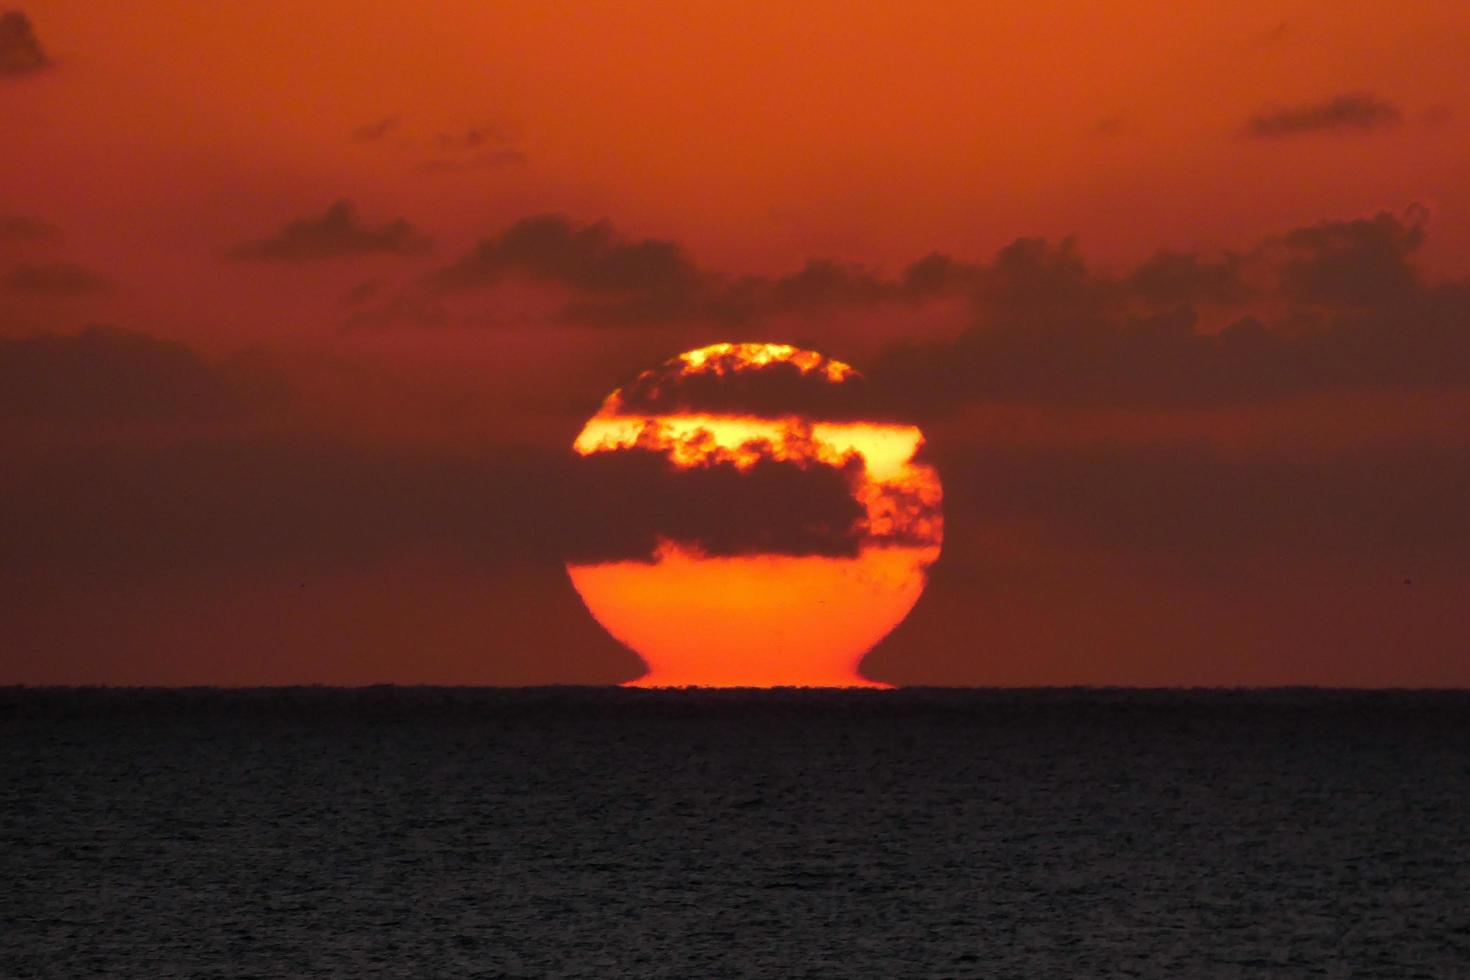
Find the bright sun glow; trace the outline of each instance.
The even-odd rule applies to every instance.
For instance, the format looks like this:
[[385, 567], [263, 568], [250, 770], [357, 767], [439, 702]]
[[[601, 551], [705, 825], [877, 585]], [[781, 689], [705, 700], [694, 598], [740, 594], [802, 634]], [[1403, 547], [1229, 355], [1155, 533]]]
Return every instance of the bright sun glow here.
[[[737, 414], [687, 410], [655, 415], [632, 411], [622, 389], [614, 392], [576, 438], [573, 449], [582, 456], [636, 449], [660, 452], [678, 471], [720, 462], [746, 472], [761, 459], [833, 467], [848, 475], [851, 497], [861, 506], [860, 544], [851, 556], [760, 554], [710, 557], [683, 542], [665, 541], [652, 559], [568, 564], [569, 576], [591, 612], [614, 637], [641, 654], [649, 672], [632, 683], [641, 686], [879, 686], [857, 672], [861, 656], [903, 619], [923, 591], [927, 568], [938, 556], [942, 537], [941, 486], [933, 467], [915, 460], [924, 440], [916, 426], [864, 421], [830, 421], [793, 414]], [[645, 391], [662, 392], [690, 376], [732, 377], [774, 364], [793, 365], [813, 385], [841, 385], [860, 377], [849, 366], [797, 348], [771, 344], [721, 344], [684, 354], [638, 379]]]

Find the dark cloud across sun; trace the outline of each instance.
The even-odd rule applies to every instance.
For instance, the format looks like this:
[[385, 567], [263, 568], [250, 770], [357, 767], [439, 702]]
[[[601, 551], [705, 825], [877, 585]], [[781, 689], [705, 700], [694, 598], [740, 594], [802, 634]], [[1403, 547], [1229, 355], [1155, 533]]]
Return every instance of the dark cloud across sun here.
[[633, 448], [579, 457], [574, 464], [575, 483], [590, 491], [573, 495], [567, 525], [566, 558], [575, 562], [652, 561], [661, 540], [674, 540], [711, 558], [761, 554], [854, 557], [864, 537], [860, 523], [865, 511], [852, 494], [852, 475], [845, 468], [813, 461], [797, 462], [765, 458], [744, 469], [721, 459], [685, 470], [672, 466], [663, 451]]
[[[891, 343], [842, 384], [812, 385], [788, 365], [746, 370], [731, 384], [657, 369], [623, 379], [627, 407], [638, 412], [737, 412], [759, 417], [922, 418], [932, 439], [924, 454], [945, 476], [946, 554], [936, 572], [937, 604], [976, 576], [999, 575], [991, 551], [1023, 529], [1045, 529], [1030, 547], [1107, 556], [1108, 568], [1164, 567], [1189, 583], [1283, 563], [1447, 577], [1469, 574], [1470, 443], [1443, 434], [1354, 446], [1351, 452], [1234, 451], [1182, 439], [992, 445], [955, 442], [947, 419], [1021, 405], [1082, 420], [1118, 410], [1155, 420], [1295, 405], [1306, 399], [1432, 398], [1470, 391], [1470, 283], [1425, 272], [1421, 254], [1431, 230], [1426, 210], [1316, 221], [1227, 253], [1169, 250], [1116, 272], [1092, 267], [1074, 240], [1020, 239], [980, 263], [935, 253], [892, 275], [820, 262], [752, 286], [699, 267], [674, 243], [627, 240], [610, 227], [539, 218], [492, 240], [429, 295], [447, 303], [513, 276], [549, 279], [592, 303], [618, 295], [680, 295], [697, 306], [735, 294], [785, 298], [748, 305], [754, 328], [800, 296], [811, 316], [827, 320], [943, 299], [963, 321], [954, 336]], [[285, 375], [263, 359], [206, 357], [190, 346], [133, 331], [89, 330], [0, 340], [0, 437], [11, 465], [0, 483], [0, 531], [10, 576], [76, 584], [115, 574], [245, 576], [284, 566], [343, 570], [433, 554], [481, 570], [556, 569], [561, 561], [647, 560], [670, 530], [706, 554], [850, 555], [863, 536], [842, 466], [769, 460], [746, 470], [720, 463], [673, 474], [657, 451], [631, 451], [572, 458], [558, 446], [436, 446], [364, 439], [314, 423]], [[636, 336], [637, 324], [618, 320], [614, 336]]]

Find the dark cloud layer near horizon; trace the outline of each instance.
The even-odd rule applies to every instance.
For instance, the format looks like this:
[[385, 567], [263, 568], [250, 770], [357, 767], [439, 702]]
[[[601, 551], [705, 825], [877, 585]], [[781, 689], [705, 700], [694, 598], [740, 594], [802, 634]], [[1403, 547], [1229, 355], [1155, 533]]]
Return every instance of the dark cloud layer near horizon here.
[[239, 359], [221, 364], [208, 363], [188, 346], [134, 331], [98, 326], [72, 334], [41, 334], [12, 338], [0, 337], [0, 422], [64, 422], [94, 425], [117, 422], [222, 420], [241, 417], [257, 409], [281, 404], [289, 398], [285, 382], [264, 368]]
[[318, 435], [197, 437], [165, 442], [19, 448], [10, 457], [20, 465], [0, 482], [0, 537], [10, 570], [81, 576], [235, 570], [290, 564], [344, 568], [416, 554], [440, 554], [488, 569], [579, 562], [651, 561], [662, 538], [717, 556], [759, 554], [851, 556], [860, 544], [863, 508], [852, 499], [848, 473], [837, 467], [762, 460], [745, 471], [725, 462], [675, 471], [661, 453], [631, 450], [584, 456], [508, 448], [480, 455], [363, 444]]
[[[1333, 447], [1272, 448], [1271, 440], [1228, 451], [1178, 437], [1143, 437], [1123, 445], [1098, 436], [1028, 446], [945, 439], [966, 409], [995, 404], [1064, 407], [1069, 417], [1119, 408], [1154, 417], [1185, 409], [1254, 408], [1346, 393], [1470, 391], [1470, 281], [1430, 278], [1419, 266], [1429, 216], [1416, 209], [1302, 225], [1233, 253], [1159, 252], [1129, 270], [1094, 270], [1072, 240], [1020, 239], [978, 264], [933, 254], [892, 278], [836, 265], [762, 282], [758, 294], [771, 297], [784, 282], [824, 317], [944, 296], [963, 320], [954, 337], [893, 345], [867, 365], [868, 385], [809, 391], [788, 373], [754, 373], [728, 404], [678, 385], [635, 392], [645, 410], [681, 405], [809, 411], [829, 417], [881, 416], [884, 405], [936, 421], [927, 451], [944, 479], [947, 540], [936, 578], [953, 606], [1016, 562], [1052, 563], [1031, 588], [1080, 556], [1104, 555], [1102, 568], [1150, 568], [1165, 603], [1173, 586], [1216, 594], [1219, 576], [1262, 579], [1312, 568], [1319, 581], [1470, 582], [1470, 440], [1436, 422]], [[209, 360], [185, 345], [125, 330], [94, 330], [0, 340], [0, 539], [6, 577], [65, 595], [80, 583], [207, 576], [222, 583], [268, 580], [288, 567], [347, 572], [432, 556], [498, 575], [533, 570], [547, 583], [562, 560], [648, 559], [660, 538], [682, 540], [711, 553], [850, 554], [861, 529], [840, 468], [764, 464], [747, 473], [720, 465], [671, 477], [658, 453], [632, 452], [578, 460], [564, 446], [459, 448], [375, 441], [313, 426], [279, 374], [248, 359]], [[625, 242], [612, 228], [555, 221], [497, 238], [445, 298], [507, 275], [547, 276], [594, 302], [619, 295], [623, 284], [700, 305], [737, 287], [693, 264], [674, 243]], [[1017, 534], [1023, 559], [993, 555]], [[251, 426], [274, 412], [288, 418], [282, 426]], [[1290, 603], [1270, 614], [1289, 626]]]
[[1278, 139], [1313, 133], [1332, 133], [1363, 132], [1391, 128], [1402, 123], [1403, 113], [1395, 104], [1363, 92], [1349, 92], [1320, 101], [1295, 105], [1264, 108], [1251, 117], [1246, 126], [1246, 135], [1262, 139]]
[[287, 262], [308, 262], [326, 259], [373, 254], [418, 255], [428, 251], [433, 243], [404, 218], [398, 218], [379, 226], [363, 224], [352, 202], [344, 199], [331, 204], [321, 215], [292, 220], [272, 236], [235, 246], [228, 254], [234, 259]]
[[51, 62], [40, 43], [33, 25], [28, 16], [21, 10], [0, 12], [0, 79], [20, 77], [32, 74], [50, 66]]
[[[441, 555], [491, 570], [578, 561], [647, 560], [663, 537], [718, 555], [765, 553], [848, 556], [861, 544], [860, 511], [841, 468], [764, 462], [744, 472], [722, 464], [672, 474], [662, 454], [635, 450], [575, 458], [566, 453], [505, 446], [477, 453], [360, 442], [321, 434], [194, 435], [181, 438], [10, 444], [0, 488], [0, 538], [8, 573], [68, 578], [232, 572], [302, 564], [344, 569], [415, 555]], [[1328, 453], [1227, 453], [1180, 441], [1137, 446], [937, 447], [934, 458], [945, 481], [945, 515], [952, 529], [942, 562], [960, 568], [984, 566], [995, 527], [1035, 527], [1057, 548], [1109, 552], [1136, 561], [1168, 560], [1183, 575], [1208, 577], [1222, 567], [1347, 566], [1378, 568], [1384, 576], [1470, 577], [1470, 441], [1387, 445]]]
[[[724, 464], [671, 475], [660, 451], [624, 451], [577, 458], [565, 450], [502, 447], [478, 452], [379, 446], [308, 431], [248, 436], [229, 428], [169, 440], [62, 442], [43, 450], [22, 439], [4, 484], [12, 558], [86, 564], [86, 554], [181, 560], [298, 552], [354, 561], [360, 541], [409, 550], [435, 542], [491, 562], [648, 556], [657, 536], [687, 541], [720, 555], [771, 548], [784, 553], [840, 554], [855, 546], [860, 509], [851, 502], [849, 476], [840, 467], [767, 463], [743, 474]], [[946, 511], [965, 518], [1033, 520], [1119, 549], [1197, 551], [1204, 556], [1286, 548], [1297, 553], [1417, 553], [1462, 566], [1470, 556], [1470, 527], [1462, 501], [1470, 486], [1470, 440], [1385, 446], [1311, 455], [1225, 454], [1188, 444], [974, 449], [936, 444], [933, 456], [946, 481]], [[259, 364], [206, 362], [184, 345], [98, 327], [78, 334], [0, 340], [0, 424], [26, 424], [202, 421], [227, 422], [286, 402], [285, 383]], [[213, 543], [194, 549], [184, 538], [202, 533]], [[17, 533], [32, 545], [16, 551]], [[773, 508], [786, 516], [770, 524]]]
[[[1307, 562], [1369, 565], [1395, 581], [1416, 573], [1470, 577], [1470, 509], [1458, 504], [1470, 491], [1470, 442], [1470, 438], [1444, 444], [1409, 443], [1312, 454], [1282, 450], [1235, 454], [1184, 440], [1127, 446], [1093, 445], [993, 448], [972, 453], [940, 448], [937, 463], [946, 478], [946, 506], [958, 522], [1038, 527], [1049, 540], [1078, 550], [1097, 549], [1142, 560], [1166, 560], [1183, 571], [1205, 574], [1219, 568], [1270, 568]], [[959, 564], [974, 564], [982, 555], [951, 555]]]

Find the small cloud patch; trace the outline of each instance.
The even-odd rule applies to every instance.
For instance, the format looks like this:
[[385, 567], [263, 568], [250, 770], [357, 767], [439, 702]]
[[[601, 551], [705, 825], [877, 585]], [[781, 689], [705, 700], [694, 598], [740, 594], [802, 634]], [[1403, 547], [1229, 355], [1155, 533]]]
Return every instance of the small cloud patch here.
[[0, 14], [0, 78], [24, 76], [49, 67], [51, 63], [40, 44], [33, 25], [27, 15], [20, 11], [10, 11]]
[[233, 259], [286, 262], [307, 262], [325, 259], [372, 254], [416, 255], [429, 251], [432, 242], [405, 219], [399, 218], [379, 226], [363, 224], [350, 200], [341, 200], [331, 205], [322, 215], [292, 220], [273, 236], [236, 246], [229, 254]]
[[1365, 132], [1395, 127], [1403, 121], [1403, 112], [1395, 105], [1366, 93], [1357, 92], [1339, 95], [1321, 102], [1264, 109], [1250, 119], [1245, 133], [1253, 138], [1278, 139], [1314, 133], [1342, 133]]

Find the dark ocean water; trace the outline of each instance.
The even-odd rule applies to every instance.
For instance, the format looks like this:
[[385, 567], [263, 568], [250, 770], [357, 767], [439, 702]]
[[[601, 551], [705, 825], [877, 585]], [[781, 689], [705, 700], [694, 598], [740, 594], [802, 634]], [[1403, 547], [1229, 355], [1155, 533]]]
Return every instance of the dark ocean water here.
[[596, 689], [519, 690], [0, 691], [0, 977], [614, 977], [1470, 977], [1470, 695], [1457, 693], [996, 691], [802, 692], [654, 692]]

